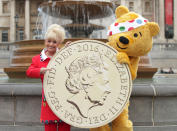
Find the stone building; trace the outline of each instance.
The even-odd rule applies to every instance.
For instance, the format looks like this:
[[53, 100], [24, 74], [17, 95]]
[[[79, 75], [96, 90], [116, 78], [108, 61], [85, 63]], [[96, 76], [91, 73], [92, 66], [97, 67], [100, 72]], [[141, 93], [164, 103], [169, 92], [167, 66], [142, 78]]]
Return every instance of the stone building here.
[[[41, 2], [48, 1], [46, 0], [0, 0], [0, 43], [3, 42], [13, 42], [16, 40], [22, 40], [27, 39], [25, 40], [31, 39], [35, 39], [36, 31], [36, 24], [37, 16], [38, 14], [37, 9]], [[165, 25], [164, 20], [164, 1], [160, 0], [111, 0], [117, 5], [124, 5], [128, 7], [131, 11], [133, 11], [137, 12], [147, 18], [151, 21], [155, 21], [159, 23], [161, 30], [159, 35], [156, 39], [155, 42], [162, 43], [166, 43], [167, 41], [164, 34], [164, 30]], [[174, 35], [173, 39], [169, 39], [168, 42], [172, 43], [176, 43], [177, 39], [177, 14], [175, 13], [174, 16]], [[177, 1], [174, 0], [174, 4], [177, 5]], [[174, 8], [174, 12], [177, 12], [176, 11], [176, 8]], [[17, 22], [15, 18], [19, 18], [17, 20]]]
[[[21, 40], [25, 40], [38, 39], [37, 31], [36, 26], [36, 21], [38, 17], [38, 8], [41, 3], [47, 1], [57, 1], [55, 0], [0, 0], [0, 52], [1, 66], [3, 67], [9, 63], [9, 59], [11, 51], [12, 43]], [[161, 67], [168, 68], [170, 67], [177, 68], [177, 64], [176, 60], [177, 58], [176, 54], [177, 46], [177, 12], [177, 8], [173, 8], [173, 37], [169, 39], [165, 35], [166, 31], [165, 16], [165, 0], [97, 0], [100, 1], [111, 1], [115, 3], [115, 5], [124, 5], [128, 7], [130, 11], [135, 11], [152, 21], [158, 22], [161, 30], [159, 34], [154, 40], [154, 46], [151, 52], [152, 62], [152, 66], [157, 67]], [[173, 0], [173, 7], [176, 7], [177, 3], [177, 0]]]
[[[0, 0], [0, 106], [0, 131], [44, 131], [44, 126], [40, 124], [40, 116], [41, 94], [41, 90], [42, 86], [40, 83], [32, 81], [27, 79], [22, 79], [25, 81], [17, 80], [11, 80], [3, 81], [5, 80], [1, 73], [1, 66], [3, 67], [8, 66], [6, 60], [3, 60], [5, 56], [9, 61], [9, 57], [10, 51], [9, 46], [5, 47], [4, 45], [9, 45], [17, 40], [30, 39], [35, 38], [36, 33], [36, 29], [35, 24], [37, 17], [37, 8], [40, 3], [45, 0]], [[176, 78], [176, 74], [172, 74], [172, 79], [162, 76], [163, 77], [155, 80], [144, 79], [140, 79], [134, 82], [133, 86], [133, 90], [130, 101], [130, 118], [133, 122], [134, 126], [134, 131], [177, 131], [177, 85]], [[169, 39], [169, 40], [165, 38], [164, 8], [164, 0], [113, 0], [118, 5], [126, 5], [130, 10], [134, 10], [139, 13], [148, 18], [159, 23], [161, 30], [160, 34], [156, 37], [155, 41], [153, 60], [157, 61], [156, 57], [163, 57], [163, 59], [159, 58], [159, 65], [154, 62], [157, 67], [165, 66], [165, 62], [168, 66], [177, 60], [177, 53], [177, 12], [177, 8], [174, 8], [174, 33], [173, 39]], [[70, 131], [90, 131], [87, 129], [79, 129], [73, 127]], [[173, 0], [174, 2], [174, 7], [177, 5], [177, 0]], [[15, 21], [15, 15], [19, 17], [18, 21]], [[161, 48], [161, 54], [159, 48], [156, 51], [156, 46]], [[174, 53], [167, 51], [173, 49]], [[177, 69], [177, 62], [173, 64], [175, 64]], [[170, 59], [172, 55], [173, 59]], [[167, 58], [164, 60], [165, 56]]]
[[44, 1], [45, 0], [0, 0], [0, 20], [1, 18], [0, 25], [0, 42], [13, 42], [16, 40], [33, 39], [33, 37], [35, 34], [35, 25], [38, 13], [37, 14], [37, 9], [40, 3]]

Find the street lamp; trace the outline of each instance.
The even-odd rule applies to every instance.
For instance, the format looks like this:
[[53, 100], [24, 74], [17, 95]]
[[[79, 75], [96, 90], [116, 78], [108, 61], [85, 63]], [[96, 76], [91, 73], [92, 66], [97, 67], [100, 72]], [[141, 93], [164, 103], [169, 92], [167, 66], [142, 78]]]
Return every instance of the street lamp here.
[[18, 26], [19, 16], [16, 14], [14, 18], [15, 19], [16, 27], [16, 42], [18, 38], [17, 32], [18, 34], [17, 30]]

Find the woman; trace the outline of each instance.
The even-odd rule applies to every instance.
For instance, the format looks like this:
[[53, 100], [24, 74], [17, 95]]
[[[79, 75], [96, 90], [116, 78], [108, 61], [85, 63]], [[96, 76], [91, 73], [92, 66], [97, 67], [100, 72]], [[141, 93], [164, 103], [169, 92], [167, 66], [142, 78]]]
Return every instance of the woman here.
[[[28, 77], [37, 78], [41, 78], [43, 85], [43, 80], [45, 72], [51, 70], [47, 68], [46, 68], [52, 56], [54, 56], [54, 55], [58, 49], [59, 43], [60, 45], [63, 41], [65, 36], [65, 32], [63, 28], [60, 26], [56, 24], [50, 25], [45, 35], [45, 47], [39, 55], [33, 57], [32, 59], [32, 63], [27, 70], [26, 73]], [[42, 98], [41, 113], [41, 117], [40, 119], [43, 124], [44, 122], [45, 130], [46, 131], [70, 131], [70, 125], [67, 124], [63, 122], [53, 113], [48, 105], [44, 95], [44, 91], [42, 87]], [[67, 42], [66, 46], [68, 44]]]

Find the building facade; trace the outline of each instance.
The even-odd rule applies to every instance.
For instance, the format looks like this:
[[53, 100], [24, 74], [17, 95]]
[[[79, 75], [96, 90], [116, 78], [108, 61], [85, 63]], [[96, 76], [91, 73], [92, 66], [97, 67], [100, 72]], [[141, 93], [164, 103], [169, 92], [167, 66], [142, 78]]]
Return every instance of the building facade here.
[[45, 0], [0, 0], [0, 39], [0, 43], [5, 42], [13, 42], [17, 40], [26, 40], [33, 39], [33, 36], [35, 36], [35, 27], [38, 14], [37, 10], [39, 5]]
[[[35, 39], [36, 33], [36, 22], [38, 14], [38, 6], [43, 2], [48, 0], [0, 0], [0, 43], [8, 42], [12, 42], [20, 40], [24, 40]], [[165, 13], [164, 4], [165, 4], [164, 0], [111, 0], [117, 5], [124, 5], [128, 7], [130, 11], [134, 11], [137, 12], [145, 17], [151, 21], [155, 21], [159, 24], [161, 29], [160, 33], [155, 39], [155, 43], [177, 43], [177, 13], [172, 13], [174, 14], [173, 19], [174, 17], [173, 34], [173, 38], [169, 39], [168, 40], [165, 36], [165, 30], [164, 11]], [[173, 6], [177, 5], [177, 1], [175, 0], [174, 0], [173, 5]], [[173, 12], [176, 12], [177, 8], [174, 8]]]

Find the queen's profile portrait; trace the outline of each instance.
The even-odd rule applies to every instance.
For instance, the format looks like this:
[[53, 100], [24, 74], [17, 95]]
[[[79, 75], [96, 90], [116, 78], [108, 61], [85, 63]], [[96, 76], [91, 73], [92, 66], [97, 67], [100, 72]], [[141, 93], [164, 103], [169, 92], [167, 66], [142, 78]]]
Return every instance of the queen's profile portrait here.
[[66, 101], [70, 103], [76, 107], [81, 116], [87, 118], [89, 110], [97, 106], [102, 106], [111, 92], [111, 89], [109, 85], [108, 72], [108, 68], [104, 62], [103, 62], [101, 54], [97, 53], [77, 58], [70, 64], [69, 63], [69, 67], [65, 67], [66, 70], [68, 74], [68, 77], [65, 84], [67, 89], [72, 95]]

